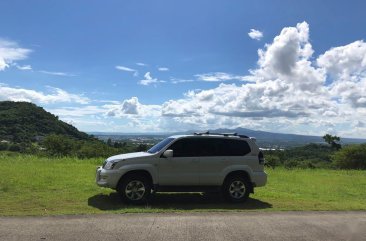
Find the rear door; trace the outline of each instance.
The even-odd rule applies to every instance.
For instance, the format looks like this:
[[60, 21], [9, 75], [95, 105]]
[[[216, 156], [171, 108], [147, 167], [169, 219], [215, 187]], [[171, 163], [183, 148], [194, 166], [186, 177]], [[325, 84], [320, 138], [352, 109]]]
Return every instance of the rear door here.
[[248, 165], [248, 159], [250, 163], [251, 161], [248, 155], [250, 155], [251, 149], [247, 142], [244, 140], [228, 138], [210, 138], [207, 142], [207, 146], [210, 151], [209, 154], [205, 156], [200, 159], [200, 185], [221, 185], [222, 177], [224, 169], [232, 165]]

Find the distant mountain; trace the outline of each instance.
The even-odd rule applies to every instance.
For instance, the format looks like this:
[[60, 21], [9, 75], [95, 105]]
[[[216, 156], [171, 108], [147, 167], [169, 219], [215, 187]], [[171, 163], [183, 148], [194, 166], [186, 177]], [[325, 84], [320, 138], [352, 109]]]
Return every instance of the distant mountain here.
[[[274, 133], [270, 132], [262, 131], [257, 131], [244, 128], [238, 128], [234, 129], [221, 129], [209, 130], [210, 132], [215, 133], [236, 133], [242, 135], [246, 135], [250, 137], [255, 137], [259, 146], [263, 147], [274, 148], [283, 148], [295, 146], [299, 146], [304, 145], [310, 143], [324, 143], [323, 137], [319, 136], [313, 136], [293, 134]], [[366, 139], [346, 138], [341, 138], [341, 142], [344, 144], [358, 143], [362, 143], [366, 142]]]
[[[255, 137], [258, 145], [263, 148], [285, 148], [297, 146], [302, 146], [311, 143], [324, 143], [323, 137], [319, 136], [313, 136], [293, 134], [274, 133], [270, 132], [263, 131], [259, 131], [243, 128], [237, 128], [235, 129], [220, 129], [208, 130], [212, 133], [236, 133], [240, 135], [246, 135], [250, 137]], [[206, 132], [204, 131], [197, 131], [192, 130], [188, 131], [171, 133], [110, 133], [106, 132], [102, 133], [98, 133], [94, 132], [93, 135], [103, 140], [110, 138], [114, 140], [123, 139], [127, 139], [148, 137], [152, 139], [158, 137], [163, 138], [171, 135], [184, 134], [191, 134], [195, 132]], [[365, 143], [366, 139], [344, 138], [341, 137], [341, 141], [343, 144], [360, 143]]]
[[32, 103], [24, 102], [0, 101], [0, 141], [3, 140], [19, 143], [35, 141], [41, 139], [45, 136], [51, 134], [61, 134], [75, 139], [84, 140], [92, 138], [88, 134], [79, 131], [73, 126], [58, 119], [58, 117], [46, 111], [41, 107], [39, 107]]

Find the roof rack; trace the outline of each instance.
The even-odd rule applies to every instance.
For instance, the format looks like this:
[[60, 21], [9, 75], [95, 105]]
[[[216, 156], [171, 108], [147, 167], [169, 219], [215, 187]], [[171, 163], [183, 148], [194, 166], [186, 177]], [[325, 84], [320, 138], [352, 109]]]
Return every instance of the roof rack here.
[[241, 138], [249, 138], [248, 136], [244, 135], [239, 135], [236, 133], [211, 133], [208, 131], [204, 132], [195, 132], [194, 135], [221, 135], [226, 137], [231, 136], [237, 136]]

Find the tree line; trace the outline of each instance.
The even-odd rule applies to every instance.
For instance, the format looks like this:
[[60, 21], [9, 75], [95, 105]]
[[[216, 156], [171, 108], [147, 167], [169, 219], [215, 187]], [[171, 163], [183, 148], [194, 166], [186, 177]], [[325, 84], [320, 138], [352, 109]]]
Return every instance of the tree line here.
[[341, 140], [340, 137], [327, 134], [322, 137], [327, 144], [318, 144], [312, 143], [304, 146], [296, 147], [284, 150], [269, 150], [265, 151], [266, 166], [273, 168], [280, 166], [287, 168], [328, 168], [351, 169], [366, 169], [366, 143], [360, 144], [354, 144], [343, 146], [340, 144]]

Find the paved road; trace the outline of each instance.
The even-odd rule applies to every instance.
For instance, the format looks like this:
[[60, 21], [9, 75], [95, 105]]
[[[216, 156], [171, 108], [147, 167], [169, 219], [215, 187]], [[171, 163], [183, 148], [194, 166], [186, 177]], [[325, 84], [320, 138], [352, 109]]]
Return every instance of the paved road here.
[[352, 240], [366, 240], [366, 212], [250, 212], [230, 213], [223, 213], [142, 214], [66, 216], [44, 217], [0, 217], [0, 241], [25, 240], [78, 240], [82, 241], [97, 240], [160, 240], [175, 241], [184, 240], [201, 241], [216, 240], [279, 240], [283, 241], [288, 240], [319, 240], [323, 241]]

